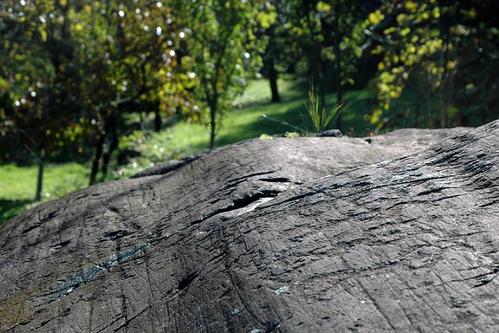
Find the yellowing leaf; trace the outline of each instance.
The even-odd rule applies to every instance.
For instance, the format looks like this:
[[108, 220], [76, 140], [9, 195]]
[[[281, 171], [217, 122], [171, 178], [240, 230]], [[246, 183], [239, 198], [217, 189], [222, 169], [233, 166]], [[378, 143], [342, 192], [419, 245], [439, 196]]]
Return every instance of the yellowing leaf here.
[[261, 140], [272, 140], [273, 138], [273, 137], [269, 135], [264, 133], [265, 134], [261, 134], [259, 138]]
[[44, 28], [40, 27], [38, 30], [40, 34], [40, 36], [43, 42], [46, 42], [47, 40], [47, 33]]
[[440, 16], [440, 9], [437, 7], [434, 8], [432, 13], [434, 18], [438, 19]]
[[398, 15], [397, 14], [396, 20], [399, 25], [403, 25], [407, 18], [407, 15], [402, 13]]
[[413, 1], [407, 1], [405, 4], [406, 9], [410, 12], [413, 13], [417, 10], [417, 4]]
[[381, 109], [378, 108], [374, 110], [370, 118], [370, 120], [371, 124], [375, 125], [379, 123], [381, 119], [383, 112]]
[[273, 25], [276, 21], [277, 17], [277, 13], [274, 11], [270, 11], [272, 12], [262, 12], [258, 13], [257, 18], [258, 21], [262, 27], [266, 29]]
[[390, 34], [396, 30], [395, 27], [391, 27], [389, 28], [384, 30], [383, 32], [385, 35], [389, 35]]
[[379, 11], [374, 11], [368, 15], [368, 19], [371, 24], [375, 25], [379, 23], [384, 19], [384, 15]]
[[327, 12], [331, 10], [331, 5], [328, 4], [322, 1], [319, 1], [316, 7], [318, 11], [323, 12]]
[[448, 70], [453, 70], [456, 66], [457, 63], [454, 61], [449, 61], [446, 66]]
[[371, 54], [375, 55], [376, 54], [380, 54], [382, 53], [384, 49], [381, 45], [377, 45], [371, 52]]
[[359, 47], [355, 47], [354, 49], [354, 53], [357, 58], [360, 58], [362, 55], [362, 49]]
[[410, 32], [411, 31], [409, 27], [405, 27], [407, 28], [403, 28], [400, 32], [400, 36], [404, 37], [408, 35]]

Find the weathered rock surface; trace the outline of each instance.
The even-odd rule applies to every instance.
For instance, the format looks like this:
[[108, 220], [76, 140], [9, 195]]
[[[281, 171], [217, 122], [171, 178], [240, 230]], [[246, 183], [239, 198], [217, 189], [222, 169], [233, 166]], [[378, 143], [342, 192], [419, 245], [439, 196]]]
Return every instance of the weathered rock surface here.
[[172, 165], [160, 166], [132, 179], [95, 186], [35, 208], [0, 227], [0, 330], [19, 332], [256, 332], [407, 331], [499, 331], [499, 320], [499, 224], [499, 121], [474, 130], [399, 130], [383, 136], [360, 139], [338, 137], [255, 140], [234, 145]]

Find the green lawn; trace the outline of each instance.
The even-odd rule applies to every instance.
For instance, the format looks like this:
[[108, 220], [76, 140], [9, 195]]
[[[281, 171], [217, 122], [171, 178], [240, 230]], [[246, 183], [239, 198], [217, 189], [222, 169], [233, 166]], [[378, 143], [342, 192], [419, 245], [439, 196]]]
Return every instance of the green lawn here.
[[[306, 114], [306, 88], [291, 81], [280, 81], [279, 86], [283, 102], [275, 104], [270, 103], [270, 92], [267, 81], [261, 80], [251, 82], [244, 94], [235, 101], [233, 110], [226, 115], [216, 139], [217, 147], [266, 134], [270, 135], [303, 130], [307, 130]], [[110, 178], [123, 178], [155, 164], [173, 158], [177, 158], [195, 153], [208, 148], [209, 128], [205, 125], [180, 122], [158, 133], [148, 131], [145, 136], [140, 135], [132, 141], [133, 149], [140, 151], [140, 156], [131, 160], [127, 165], [117, 168]], [[36, 183], [36, 166], [22, 167], [10, 164], [0, 166], [0, 223], [16, 215], [25, 209], [34, 205], [33, 200]], [[43, 200], [54, 199], [67, 193], [87, 186], [89, 169], [87, 165], [69, 163], [47, 165], [44, 180]], [[351, 134], [364, 135], [369, 126], [364, 116], [369, 109], [366, 105], [369, 95], [366, 91], [351, 91], [346, 96], [346, 107], [343, 117], [345, 132]], [[327, 105], [334, 106], [335, 94], [329, 94], [326, 99]]]
[[[28, 208], [36, 204], [33, 200], [35, 195], [37, 172], [37, 166], [18, 166], [11, 164], [0, 166], [0, 223], [13, 217]], [[83, 188], [88, 184], [89, 174], [87, 166], [75, 163], [67, 163], [65, 164], [50, 164], [45, 167], [43, 195], [43, 201], [45, 201], [57, 198], [67, 193]]]

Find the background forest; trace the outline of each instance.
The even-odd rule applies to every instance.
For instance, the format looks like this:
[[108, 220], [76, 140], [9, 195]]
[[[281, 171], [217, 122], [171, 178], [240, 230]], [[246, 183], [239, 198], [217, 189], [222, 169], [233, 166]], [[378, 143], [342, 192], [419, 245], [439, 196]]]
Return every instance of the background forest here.
[[493, 0], [378, 0], [164, 0], [160, 1], [138, 0], [2, 0], [0, 4], [0, 223], [37, 203], [98, 182], [126, 177], [157, 163], [186, 156], [202, 150], [254, 137], [268, 138], [271, 134], [300, 135], [336, 128], [349, 135], [368, 135], [403, 127], [431, 127], [476, 126], [499, 118], [499, 3]]

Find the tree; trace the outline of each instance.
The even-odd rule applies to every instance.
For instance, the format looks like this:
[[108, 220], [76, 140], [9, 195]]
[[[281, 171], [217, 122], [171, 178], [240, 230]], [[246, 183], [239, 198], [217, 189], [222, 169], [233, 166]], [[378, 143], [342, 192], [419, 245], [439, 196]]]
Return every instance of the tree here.
[[161, 129], [161, 113], [169, 115], [176, 113], [180, 115], [197, 113], [193, 90], [196, 77], [189, 69], [189, 58], [185, 53], [184, 39], [186, 35], [176, 20], [169, 2], [131, 1], [102, 1], [46, 0], [34, 2], [14, 0], [0, 3], [0, 29], [4, 32], [0, 57], [0, 84], [2, 132], [6, 135], [18, 135], [35, 154], [39, 165], [38, 200], [41, 194], [43, 174], [43, 162], [47, 153], [52, 157], [60, 154], [65, 146], [78, 142], [78, 151], [84, 154], [84, 146], [91, 144], [94, 148], [90, 179], [90, 184], [95, 183], [99, 170], [103, 181], [106, 177], [111, 157], [118, 146], [119, 136], [126, 130], [125, 113], [155, 112], [155, 130]]
[[[259, 39], [266, 37], [265, 44], [266, 44], [264, 52], [261, 55], [263, 62], [263, 69], [264, 75], [268, 78], [271, 95], [271, 100], [273, 103], [277, 103], [281, 101], [278, 88], [278, 72], [276, 68], [276, 61], [279, 55], [279, 45], [278, 30], [282, 25], [276, 23], [278, 19], [278, 6], [274, 5], [271, 1], [267, 1], [258, 13], [257, 18], [259, 23], [256, 27], [257, 29], [255, 34]], [[279, 0], [274, 0], [274, 2], [279, 3]]]
[[365, 10], [359, 1], [337, 0], [332, 0], [328, 1], [319, 1], [316, 6], [320, 19], [324, 41], [323, 57], [333, 62], [334, 72], [334, 85], [336, 93], [336, 128], [341, 129], [341, 119], [345, 104], [344, 99], [345, 91], [345, 87], [354, 84], [354, 77], [358, 69], [358, 60], [362, 55], [360, 31], [357, 25], [362, 20]]
[[3, 132], [13, 131], [34, 155], [38, 165], [38, 171], [35, 200], [40, 200], [42, 195], [44, 162], [47, 156], [54, 153], [72, 139], [71, 132], [77, 122], [78, 116], [74, 82], [78, 80], [74, 64], [74, 46], [71, 42], [69, 23], [70, 9], [67, 1], [46, 1], [33, 3], [22, 1], [4, 1], [0, 8], [0, 28], [2, 32], [0, 62], [0, 93], [4, 95], [3, 111], [1, 115], [4, 119], [3, 123], [11, 125], [3, 127]]
[[360, 46], [362, 30], [356, 26], [362, 21], [367, 10], [357, 1], [337, 0], [319, 1], [297, 0], [289, 2], [280, 6], [282, 12], [286, 13], [286, 26], [290, 36], [286, 43], [297, 50], [298, 56], [290, 61], [301, 63], [306, 63], [306, 71], [309, 83], [309, 90], [317, 90], [321, 109], [325, 107], [325, 95], [329, 85], [336, 93], [336, 107], [338, 111], [336, 119], [336, 127], [341, 128], [341, 118], [344, 101], [345, 88], [354, 84], [354, 78], [357, 71], [357, 63], [362, 54], [362, 50]]
[[178, 13], [182, 13], [189, 35], [187, 39], [187, 51], [193, 60], [192, 64], [194, 73], [198, 76], [199, 83], [196, 87], [196, 91], [199, 97], [207, 106], [209, 114], [210, 138], [209, 144], [210, 148], [214, 147], [216, 134], [220, 126], [220, 121], [234, 97], [242, 92], [246, 84], [246, 79], [255, 69], [259, 62], [258, 57], [252, 56], [251, 51], [258, 43], [253, 33], [253, 18], [257, 7], [253, 1], [219, 0], [201, 0], [203, 1], [189, 2], [179, 1], [176, 8]]
[[407, 87], [412, 89], [425, 109], [425, 114], [421, 115], [419, 111], [413, 110], [415, 125], [424, 125], [434, 127], [443, 127], [455, 125], [468, 125], [470, 121], [469, 111], [472, 105], [485, 122], [489, 116], [486, 111], [491, 97], [497, 90], [497, 79], [494, 74], [499, 66], [497, 43], [499, 32], [494, 14], [494, 4], [490, 1], [476, 2], [464, 1], [446, 1], [428, 0], [426, 1], [387, 1], [378, 9], [370, 14], [368, 20], [370, 25], [367, 32], [374, 45], [371, 52], [381, 57], [378, 67], [377, 90], [379, 105], [371, 114], [371, 122], [379, 128], [389, 126], [391, 119], [386, 114]]
[[154, 125], [156, 132], [161, 129], [161, 112], [167, 114], [180, 113], [191, 105], [195, 105], [190, 91], [196, 78], [188, 74], [181, 50], [185, 34], [176, 20], [168, 3], [143, 1], [124, 2], [119, 1], [97, 2], [90, 2], [83, 7], [82, 13], [76, 18], [73, 26], [78, 43], [82, 47], [79, 53], [80, 67], [92, 75], [83, 81], [81, 90], [85, 92], [86, 107], [93, 121], [96, 134], [94, 142], [95, 148], [90, 178], [90, 184], [95, 183], [100, 168], [102, 181], [106, 178], [111, 157], [117, 147], [120, 135], [119, 130], [124, 127], [123, 114], [130, 113], [154, 112], [155, 118]]
[[276, 103], [281, 101], [278, 85], [278, 80], [280, 72], [282, 68], [286, 69], [293, 63], [294, 53], [294, 47], [290, 42], [293, 38], [287, 26], [289, 6], [289, 2], [281, 0], [272, 0], [263, 3], [256, 16], [258, 24], [256, 26], [255, 36], [261, 41], [264, 46], [261, 50], [260, 55], [263, 64], [262, 71], [263, 75], [268, 79], [271, 96], [271, 102]]

